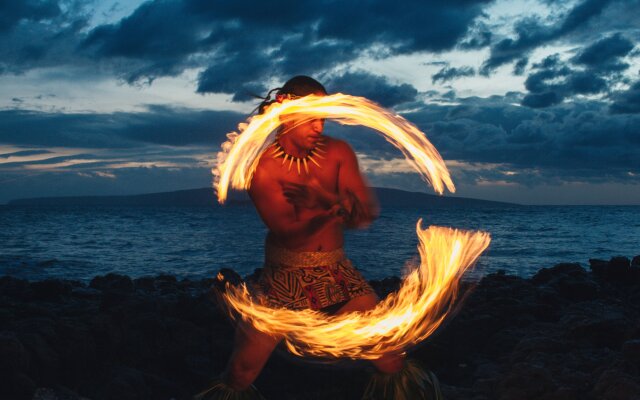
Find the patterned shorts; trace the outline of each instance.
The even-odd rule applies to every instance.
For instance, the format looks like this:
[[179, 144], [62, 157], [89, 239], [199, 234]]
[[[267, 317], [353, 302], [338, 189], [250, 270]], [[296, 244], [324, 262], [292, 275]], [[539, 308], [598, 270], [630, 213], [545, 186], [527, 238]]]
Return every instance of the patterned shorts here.
[[343, 303], [353, 298], [375, 292], [363, 277], [346, 257], [342, 248], [327, 252], [295, 252], [285, 249], [267, 245], [264, 269], [257, 283], [257, 288], [265, 302], [272, 307], [295, 309], [303, 309], [310, 308], [314, 310], [319, 310]]

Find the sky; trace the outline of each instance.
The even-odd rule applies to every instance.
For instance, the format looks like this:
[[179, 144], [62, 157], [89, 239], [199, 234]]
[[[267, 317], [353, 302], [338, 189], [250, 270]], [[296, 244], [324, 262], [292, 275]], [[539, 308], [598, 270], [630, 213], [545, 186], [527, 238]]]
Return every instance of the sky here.
[[[395, 111], [417, 125], [442, 154], [457, 186], [456, 196], [529, 204], [640, 204], [640, 35], [639, 0], [525, 0], [503, 1], [471, 0], [338, 2], [328, 0], [260, 1], [160, 0], [144, 1], [0, 0], [0, 204], [16, 198], [54, 196], [133, 194], [210, 187], [216, 155], [226, 135], [243, 122], [259, 102], [251, 94], [263, 95], [297, 74], [311, 75], [330, 91], [367, 97]], [[396, 150], [373, 131], [327, 123], [324, 133], [348, 140], [358, 154], [360, 165], [371, 185], [433, 193]]]

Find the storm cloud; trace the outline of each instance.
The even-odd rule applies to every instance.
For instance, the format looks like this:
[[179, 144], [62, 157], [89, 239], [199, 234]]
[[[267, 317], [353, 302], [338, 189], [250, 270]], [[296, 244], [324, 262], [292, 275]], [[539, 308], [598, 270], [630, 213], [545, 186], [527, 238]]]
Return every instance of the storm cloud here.
[[475, 69], [471, 67], [458, 67], [460, 68], [446, 66], [448, 67], [444, 67], [432, 76], [432, 82], [435, 83], [439, 81], [442, 82], [450, 81], [456, 78], [460, 77], [471, 76], [475, 75]]
[[[352, 3], [336, 4], [330, 1], [304, 2], [281, 1], [264, 3], [244, 1], [230, 3], [193, 0], [156, 0], [143, 3], [134, 12], [118, 21], [86, 29], [88, 14], [80, 12], [60, 14], [58, 3], [51, 1], [28, 10], [16, 10], [14, 14], [32, 19], [32, 24], [0, 38], [0, 53], [5, 61], [1, 70], [17, 73], [44, 65], [63, 64], [63, 57], [75, 65], [97, 63], [130, 84], [151, 83], [158, 77], [179, 75], [187, 68], [202, 68], [198, 81], [197, 91], [201, 93], [225, 93], [234, 95], [236, 100], [245, 100], [247, 88], [263, 88], [267, 82], [298, 74], [330, 75], [335, 66], [351, 62], [361, 57], [382, 57], [426, 51], [441, 51], [454, 48], [467, 34], [490, 0], [439, 2], [425, 7], [423, 2], [416, 0], [403, 3], [402, 7], [383, 1], [376, 1], [365, 7]], [[37, 22], [45, 18], [49, 24]]]
[[622, 60], [634, 47], [632, 42], [619, 34], [599, 40], [581, 50], [575, 57], [567, 61], [561, 60], [559, 53], [547, 57], [541, 62], [533, 66], [532, 72], [525, 81], [525, 86], [529, 92], [521, 104], [536, 108], [545, 107], [562, 102], [566, 98], [572, 97], [576, 95], [590, 95], [604, 93], [615, 84], [623, 80], [622, 73], [631, 66]]
[[179, 109], [150, 105], [145, 112], [120, 112], [104, 114], [100, 113], [56, 113], [19, 110], [0, 110], [0, 143], [27, 146], [59, 146], [105, 148], [127, 148], [139, 146], [145, 143], [150, 143], [175, 146], [220, 142], [226, 133], [231, 131], [247, 116], [234, 112], [185, 109]]
[[565, 14], [560, 20], [550, 24], [546, 24], [538, 18], [526, 17], [517, 22], [514, 27], [516, 38], [505, 38], [492, 45], [490, 57], [484, 63], [480, 73], [487, 75], [500, 66], [513, 61], [527, 57], [532, 50], [575, 31], [585, 25], [590, 21], [600, 15], [603, 11], [613, 0], [583, 0]]

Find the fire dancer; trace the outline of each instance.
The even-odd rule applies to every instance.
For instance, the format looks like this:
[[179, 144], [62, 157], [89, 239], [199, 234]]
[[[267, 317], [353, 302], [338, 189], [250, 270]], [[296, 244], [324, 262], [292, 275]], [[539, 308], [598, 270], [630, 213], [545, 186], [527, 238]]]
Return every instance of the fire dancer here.
[[[283, 307], [296, 310], [309, 308], [330, 314], [338, 314], [373, 309], [379, 300], [372, 288], [346, 257], [343, 248], [343, 232], [345, 228], [365, 228], [378, 216], [379, 209], [374, 195], [360, 172], [355, 154], [347, 142], [323, 135], [324, 119], [301, 121], [294, 116], [283, 119], [275, 140], [260, 156], [248, 193], [269, 231], [265, 243], [265, 266], [256, 285], [259, 299], [272, 307]], [[276, 346], [283, 339], [259, 331], [240, 320], [236, 328], [235, 345], [230, 359], [221, 379], [210, 389], [198, 395], [198, 399], [262, 398], [252, 385]], [[433, 375], [420, 369], [401, 354], [388, 354], [372, 362], [378, 371], [365, 391], [365, 399], [429, 399], [438, 397], [437, 383]], [[295, 76], [278, 89], [274, 100], [269, 94], [259, 107], [260, 113], [274, 101], [280, 102], [309, 95], [325, 96], [327, 92], [319, 82], [307, 76]], [[413, 385], [406, 382], [415, 381]]]

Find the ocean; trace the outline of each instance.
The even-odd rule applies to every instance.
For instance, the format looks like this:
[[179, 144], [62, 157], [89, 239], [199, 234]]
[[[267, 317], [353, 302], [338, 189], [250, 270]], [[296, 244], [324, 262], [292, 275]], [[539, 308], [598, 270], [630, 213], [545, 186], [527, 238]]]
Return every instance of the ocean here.
[[[252, 206], [237, 205], [221, 207], [62, 207], [0, 206], [0, 274], [31, 280], [58, 278], [88, 281], [95, 276], [114, 272], [135, 277], [164, 274], [193, 279], [214, 276], [221, 267], [231, 268], [244, 275], [262, 266], [266, 230]], [[640, 206], [502, 206], [495, 207], [436, 208], [429, 209], [407, 208], [383, 208], [380, 218], [367, 230], [347, 232], [345, 248], [350, 258], [368, 279], [379, 279], [389, 276], [400, 276], [406, 264], [417, 256], [415, 226], [419, 218], [423, 218], [423, 226], [436, 225], [490, 232], [493, 241], [470, 275], [474, 277], [500, 270], [523, 277], [530, 276], [543, 267], [549, 267], [562, 262], [576, 262], [587, 268], [589, 258], [607, 259], [621, 255], [629, 258], [640, 254]]]

